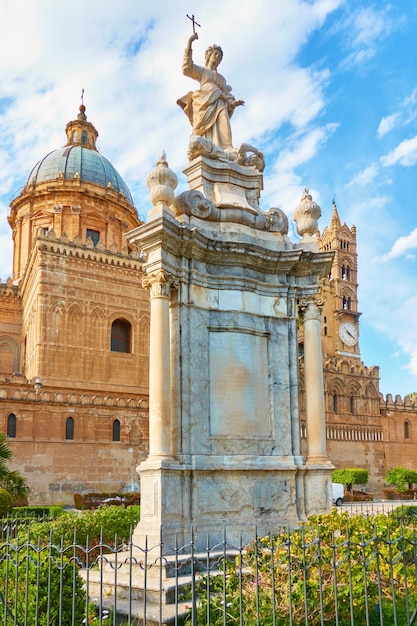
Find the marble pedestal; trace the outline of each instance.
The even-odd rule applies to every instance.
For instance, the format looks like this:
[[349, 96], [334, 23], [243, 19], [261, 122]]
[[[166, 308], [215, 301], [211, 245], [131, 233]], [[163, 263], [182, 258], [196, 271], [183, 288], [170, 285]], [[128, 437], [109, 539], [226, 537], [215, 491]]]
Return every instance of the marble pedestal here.
[[[137, 468], [141, 478], [141, 521], [134, 534], [135, 544], [163, 542], [166, 555], [177, 545], [188, 544], [192, 527], [196, 549], [205, 550], [208, 543], [222, 540], [224, 526], [230, 539], [239, 543], [241, 535], [249, 541], [255, 533], [277, 532], [285, 524], [295, 525], [311, 513], [327, 510], [331, 505], [331, 469], [325, 450], [323, 388], [321, 366], [318, 292], [320, 278], [328, 272], [333, 253], [320, 252], [312, 242], [291, 244], [281, 214], [263, 212], [257, 207], [263, 176], [253, 168], [218, 162], [197, 157], [186, 170], [191, 189], [169, 203], [156, 201], [148, 222], [127, 235], [131, 242], [141, 247], [146, 257], [146, 284], [151, 291], [150, 457]], [[298, 354], [299, 302], [306, 325], [308, 381], [307, 431], [311, 433], [310, 458], [301, 456]], [[161, 165], [152, 175], [156, 184], [169, 177]]]

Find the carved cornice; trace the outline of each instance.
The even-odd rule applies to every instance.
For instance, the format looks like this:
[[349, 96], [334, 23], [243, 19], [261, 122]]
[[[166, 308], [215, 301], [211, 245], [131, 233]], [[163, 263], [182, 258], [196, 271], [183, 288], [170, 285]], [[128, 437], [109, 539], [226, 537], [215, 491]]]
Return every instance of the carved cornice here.
[[12, 401], [16, 402], [19, 401], [35, 403], [38, 406], [44, 404], [69, 404], [77, 406], [91, 406], [114, 407], [129, 409], [135, 409], [148, 410], [149, 406], [148, 398], [116, 395], [113, 396], [79, 392], [58, 392], [53, 389], [43, 389], [37, 394], [32, 385], [22, 386], [17, 386], [12, 383], [8, 384], [3, 382], [0, 385], [0, 403], [5, 401], [8, 405]]

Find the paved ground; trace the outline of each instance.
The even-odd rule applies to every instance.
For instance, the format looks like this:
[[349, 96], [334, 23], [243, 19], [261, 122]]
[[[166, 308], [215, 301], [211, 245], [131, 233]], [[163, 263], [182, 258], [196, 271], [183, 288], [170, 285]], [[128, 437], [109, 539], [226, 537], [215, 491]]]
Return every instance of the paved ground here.
[[384, 501], [380, 501], [349, 503], [345, 503], [339, 507], [337, 507], [340, 512], [347, 511], [354, 515], [360, 514], [365, 515], [372, 515], [380, 513], [388, 513], [398, 507], [403, 505], [408, 506], [417, 506], [417, 501], [409, 500], [399, 501]]

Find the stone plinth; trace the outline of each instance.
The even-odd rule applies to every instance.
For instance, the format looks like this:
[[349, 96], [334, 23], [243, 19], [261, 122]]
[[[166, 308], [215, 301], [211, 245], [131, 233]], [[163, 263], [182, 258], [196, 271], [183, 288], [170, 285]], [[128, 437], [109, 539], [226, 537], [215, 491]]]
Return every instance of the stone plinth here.
[[263, 176], [254, 166], [243, 166], [233, 162], [213, 159], [202, 156], [198, 156], [190, 162], [184, 170], [191, 190], [197, 190], [219, 207], [236, 207], [259, 212], [259, 201], [261, 192], [263, 188]]

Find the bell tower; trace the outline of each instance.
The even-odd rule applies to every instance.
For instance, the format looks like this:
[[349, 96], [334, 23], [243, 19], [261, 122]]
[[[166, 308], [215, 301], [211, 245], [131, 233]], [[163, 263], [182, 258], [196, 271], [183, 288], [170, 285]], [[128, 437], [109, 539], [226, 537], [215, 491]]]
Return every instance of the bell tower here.
[[352, 356], [360, 358], [359, 337], [359, 318], [361, 314], [358, 310], [358, 300], [356, 228], [353, 224], [350, 229], [345, 222], [342, 226], [335, 201], [333, 204], [333, 212], [330, 226], [325, 228], [320, 239], [320, 251], [334, 251], [334, 258], [330, 274], [323, 280], [322, 293], [325, 302], [322, 317], [322, 342], [324, 353], [330, 355]]

